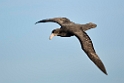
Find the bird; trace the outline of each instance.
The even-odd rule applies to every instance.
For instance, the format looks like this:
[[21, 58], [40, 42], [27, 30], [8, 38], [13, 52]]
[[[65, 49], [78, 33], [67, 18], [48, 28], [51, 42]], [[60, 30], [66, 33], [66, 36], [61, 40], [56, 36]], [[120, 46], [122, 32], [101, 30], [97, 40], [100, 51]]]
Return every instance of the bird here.
[[97, 27], [97, 25], [96, 24], [91, 22], [84, 24], [78, 24], [65, 17], [57, 17], [53, 18], [43, 19], [36, 22], [35, 24], [41, 23], [52, 22], [56, 23], [60, 25], [60, 28], [55, 28], [57, 29], [52, 30], [51, 34], [49, 38], [51, 40], [54, 36], [67, 37], [76, 36], [79, 41], [81, 45], [82, 50], [84, 50], [84, 51], [91, 61], [105, 74], [108, 75], [107, 72], [103, 63], [97, 54], [94, 48], [92, 41], [88, 35], [87, 35], [86, 31], [93, 28]]

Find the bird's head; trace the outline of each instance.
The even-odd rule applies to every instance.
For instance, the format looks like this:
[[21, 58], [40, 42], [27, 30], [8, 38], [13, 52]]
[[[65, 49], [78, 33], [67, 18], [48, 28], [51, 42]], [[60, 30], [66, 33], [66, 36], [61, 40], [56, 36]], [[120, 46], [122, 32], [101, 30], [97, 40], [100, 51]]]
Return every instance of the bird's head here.
[[54, 29], [51, 34], [49, 38], [50, 40], [55, 36], [59, 36], [60, 30], [60, 28], [56, 28], [58, 29]]

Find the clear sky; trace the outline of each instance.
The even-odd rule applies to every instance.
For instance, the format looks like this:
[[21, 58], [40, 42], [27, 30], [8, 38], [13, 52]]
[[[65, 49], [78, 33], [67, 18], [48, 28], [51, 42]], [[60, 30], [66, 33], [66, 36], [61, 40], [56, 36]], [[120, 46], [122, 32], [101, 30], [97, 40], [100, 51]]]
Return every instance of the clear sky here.
[[[0, 0], [0, 83], [124, 83], [124, 36], [124, 0]], [[73, 21], [77, 23], [84, 24], [90, 22], [97, 23], [97, 28], [86, 31], [92, 40], [95, 49], [105, 66], [108, 73], [108, 75], [106, 75], [99, 70], [89, 59], [86, 55], [81, 49], [80, 44], [76, 37], [64, 38], [59, 37], [55, 37], [51, 40], [49, 40], [49, 36], [52, 30], [61, 26], [54, 23], [49, 23], [34, 25], [35, 22], [46, 18], [52, 18], [55, 17], [66, 17]]]

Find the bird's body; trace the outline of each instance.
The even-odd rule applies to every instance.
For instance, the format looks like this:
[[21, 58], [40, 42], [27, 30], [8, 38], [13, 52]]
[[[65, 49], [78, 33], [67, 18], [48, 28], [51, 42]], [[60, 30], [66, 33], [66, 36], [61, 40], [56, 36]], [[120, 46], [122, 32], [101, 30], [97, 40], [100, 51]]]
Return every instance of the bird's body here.
[[51, 36], [50, 34], [50, 39], [52, 39], [54, 35], [55, 36], [68, 37], [75, 36], [79, 39], [81, 46], [81, 47], [88, 56], [95, 64], [98, 68], [106, 74], [107, 74], [106, 70], [102, 62], [96, 53], [91, 40], [89, 36], [87, 35], [85, 31], [92, 28], [95, 28], [97, 25], [93, 23], [81, 24], [77, 24], [73, 22], [66, 18], [62, 17], [63, 18], [54, 18], [41, 20], [37, 22], [36, 21], [36, 25], [38, 23], [49, 22], [53, 22], [57, 23], [62, 27], [53, 30]]

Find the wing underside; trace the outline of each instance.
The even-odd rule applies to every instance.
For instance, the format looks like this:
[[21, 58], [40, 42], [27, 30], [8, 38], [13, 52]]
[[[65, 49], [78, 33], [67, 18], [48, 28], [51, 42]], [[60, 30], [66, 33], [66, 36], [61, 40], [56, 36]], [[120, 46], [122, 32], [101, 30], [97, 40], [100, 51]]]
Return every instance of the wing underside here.
[[76, 32], [74, 33], [75, 35], [79, 40], [81, 44], [81, 46], [84, 51], [90, 59], [91, 61], [92, 59], [92, 61], [100, 70], [106, 74], [107, 74], [106, 70], [103, 63], [102, 62], [96, 53], [93, 46], [92, 42], [90, 38], [86, 33], [87, 32], [81, 31], [80, 32]]

